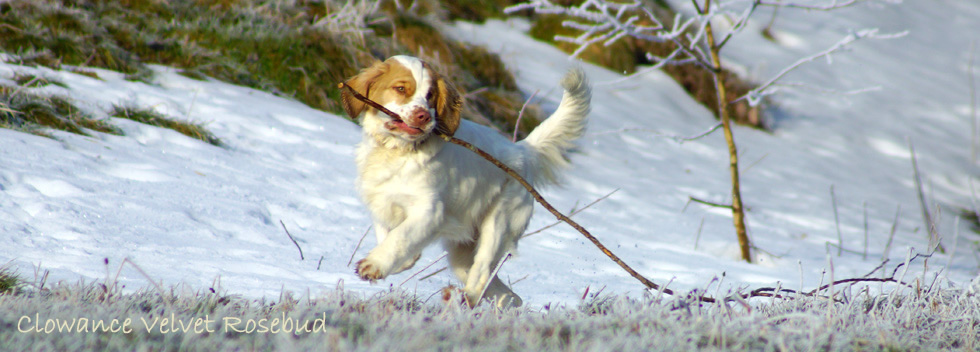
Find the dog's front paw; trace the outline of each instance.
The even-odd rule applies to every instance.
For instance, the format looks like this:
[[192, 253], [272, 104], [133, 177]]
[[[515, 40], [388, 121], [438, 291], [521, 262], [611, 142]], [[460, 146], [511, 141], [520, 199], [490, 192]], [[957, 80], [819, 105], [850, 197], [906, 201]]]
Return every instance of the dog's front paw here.
[[380, 267], [372, 262], [366, 258], [358, 261], [357, 263], [357, 267], [355, 271], [358, 276], [363, 280], [369, 281], [373, 283], [378, 280], [383, 279], [385, 276], [380, 269]]

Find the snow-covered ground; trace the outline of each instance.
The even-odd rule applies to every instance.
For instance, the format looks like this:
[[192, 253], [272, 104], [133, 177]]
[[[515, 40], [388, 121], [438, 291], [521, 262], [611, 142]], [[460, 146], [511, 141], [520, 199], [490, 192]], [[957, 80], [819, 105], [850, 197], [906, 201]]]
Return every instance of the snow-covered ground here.
[[[740, 262], [729, 210], [688, 203], [689, 196], [722, 203], [729, 200], [728, 155], [721, 132], [684, 144], [650, 131], [679, 136], [696, 135], [716, 123], [707, 110], [690, 99], [672, 80], [657, 72], [616, 84], [603, 84], [621, 77], [603, 68], [570, 62], [563, 52], [525, 36], [526, 22], [457, 23], [447, 32], [501, 54], [525, 92], [534, 93], [546, 112], [554, 109], [561, 93], [557, 82], [568, 67], [582, 65], [595, 85], [589, 133], [579, 142], [563, 187], [544, 190], [544, 195], [561, 210], [577, 209], [617, 189], [611, 196], [574, 217], [639, 272], [676, 290], [702, 288], [723, 275], [722, 289], [781, 285], [792, 288], [817, 286], [828, 263], [827, 243], [838, 243], [830, 187], [834, 187], [845, 249], [864, 252], [866, 204], [868, 255], [829, 251], [837, 278], [862, 276], [890, 257], [889, 269], [913, 252], [925, 253], [928, 245], [913, 180], [908, 141], [914, 142], [927, 197], [941, 208], [939, 232], [948, 251], [929, 260], [927, 279], [939, 270], [955, 284], [964, 284], [977, 275], [980, 237], [963, 222], [953, 227], [958, 211], [971, 208], [970, 183], [980, 170], [971, 159], [968, 57], [980, 25], [980, 3], [951, 0], [883, 6], [857, 6], [833, 13], [781, 11], [775, 27], [779, 43], [766, 42], [751, 29], [729, 46], [726, 58], [762, 80], [796, 59], [824, 49], [852, 30], [875, 26], [885, 32], [910, 31], [903, 39], [858, 42], [852, 51], [835, 55], [833, 63], [813, 62], [786, 79], [841, 91], [880, 85], [880, 90], [858, 95], [815, 95], [811, 90], [776, 95], [773, 133], [738, 127], [735, 132], [742, 160], [742, 188], [757, 264]], [[115, 275], [124, 257], [133, 261], [154, 281], [200, 289], [219, 285], [224, 292], [252, 297], [276, 297], [284, 290], [314, 294], [340, 286], [368, 294], [394, 286], [425, 297], [456, 281], [446, 270], [423, 281], [417, 280], [445, 265], [438, 262], [412, 279], [408, 278], [440, 256], [443, 250], [432, 246], [414, 268], [373, 286], [356, 278], [348, 261], [371, 222], [354, 189], [353, 150], [361, 131], [353, 122], [266, 93], [213, 81], [195, 81], [158, 66], [154, 85], [125, 81], [119, 73], [97, 70], [100, 80], [67, 72], [0, 64], [0, 75], [6, 84], [15, 72], [39, 74], [68, 84], [33, 89], [69, 97], [102, 118], [113, 104], [135, 103], [177, 118], [202, 122], [226, 144], [217, 148], [168, 130], [112, 118], [127, 136], [55, 134], [59, 141], [0, 128], [0, 259], [30, 279], [36, 267], [51, 272], [49, 280], [102, 280]], [[505, 263], [500, 274], [531, 306], [577, 302], [587, 287], [609, 293], [640, 296], [644, 288], [568, 226], [559, 225], [522, 240], [519, 254]], [[118, 281], [132, 288], [148, 286], [148, 278], [124, 265]], [[539, 207], [529, 229], [536, 230], [555, 221]], [[902, 210], [890, 252], [884, 253], [898, 206]], [[353, 259], [360, 259], [375, 243], [370, 234]], [[304, 261], [284, 230], [281, 221], [303, 250]], [[757, 27], [768, 22], [768, 15], [760, 15]]]

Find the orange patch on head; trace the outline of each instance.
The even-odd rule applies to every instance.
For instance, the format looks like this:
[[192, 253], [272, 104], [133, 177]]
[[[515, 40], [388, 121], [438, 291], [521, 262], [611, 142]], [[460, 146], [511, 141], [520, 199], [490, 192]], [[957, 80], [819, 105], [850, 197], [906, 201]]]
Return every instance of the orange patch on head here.
[[[422, 84], [416, 81], [414, 72], [393, 57], [383, 62], [376, 62], [371, 66], [363, 70], [345, 83], [363, 95], [374, 101], [384, 105], [393, 103], [403, 105], [408, 103]], [[432, 69], [430, 65], [423, 62], [422, 67], [427, 71], [432, 82], [426, 95], [428, 107], [434, 109], [436, 113], [436, 131], [452, 136], [460, 125], [462, 106], [462, 98], [454, 85]], [[342, 91], [342, 102], [345, 110], [351, 119], [355, 119], [370, 107], [355, 98], [348, 92]]]
[[[393, 102], [404, 105], [414, 93], [417, 85], [410, 69], [390, 59], [384, 62], [378, 61], [364, 69], [345, 83], [359, 93], [383, 105]], [[341, 100], [345, 111], [351, 119], [355, 119], [369, 107], [345, 90], [341, 91]]]
[[458, 91], [453, 84], [446, 80], [427, 65], [425, 66], [430, 72], [433, 82], [431, 89], [432, 97], [428, 104], [435, 107], [437, 115], [437, 121], [436, 130], [449, 136], [453, 136], [460, 123], [462, 107], [462, 99]]

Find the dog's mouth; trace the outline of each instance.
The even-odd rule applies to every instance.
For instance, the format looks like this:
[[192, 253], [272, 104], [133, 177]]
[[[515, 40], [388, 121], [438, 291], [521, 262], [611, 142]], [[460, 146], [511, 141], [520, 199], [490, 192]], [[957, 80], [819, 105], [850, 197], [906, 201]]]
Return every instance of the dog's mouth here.
[[424, 132], [421, 128], [409, 125], [402, 120], [396, 118], [385, 123], [385, 127], [389, 130], [399, 130], [413, 136], [423, 134]]

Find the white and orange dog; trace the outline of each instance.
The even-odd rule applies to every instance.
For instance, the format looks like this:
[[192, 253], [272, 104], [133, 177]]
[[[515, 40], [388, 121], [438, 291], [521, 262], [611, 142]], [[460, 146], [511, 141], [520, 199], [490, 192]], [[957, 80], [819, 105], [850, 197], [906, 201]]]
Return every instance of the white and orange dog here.
[[449, 253], [449, 263], [456, 276], [464, 283], [463, 291], [472, 306], [484, 296], [500, 305], [520, 306], [523, 300], [492, 273], [504, 254], [514, 250], [532, 215], [533, 199], [521, 185], [493, 165], [467, 149], [447, 142], [433, 135], [437, 131], [462, 139], [486, 151], [518, 172], [535, 186], [556, 183], [557, 171], [567, 164], [564, 154], [583, 133], [591, 99], [590, 89], [582, 70], [572, 70], [561, 80], [565, 93], [557, 110], [520, 142], [513, 143], [496, 131], [460, 118], [462, 99], [453, 85], [424, 62], [410, 56], [396, 56], [365, 69], [346, 83], [360, 93], [397, 114], [402, 119], [395, 119], [361, 102], [345, 91], [341, 99], [351, 119], [361, 116], [364, 137], [357, 149], [358, 187], [364, 201], [372, 214], [378, 245], [357, 263], [356, 271], [361, 279], [374, 281], [411, 268], [419, 258], [424, 247], [440, 239]]

